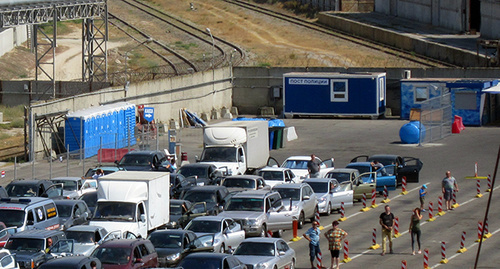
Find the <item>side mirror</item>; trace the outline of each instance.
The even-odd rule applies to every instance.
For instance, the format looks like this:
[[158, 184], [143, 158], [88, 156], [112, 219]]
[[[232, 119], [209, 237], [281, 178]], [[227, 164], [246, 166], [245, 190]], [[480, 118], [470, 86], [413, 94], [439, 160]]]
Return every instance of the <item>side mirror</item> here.
[[304, 196], [303, 199], [305, 201], [310, 200], [310, 196]]
[[140, 219], [140, 221], [144, 223], [145, 221], [146, 223], [146, 218], [145, 214], [141, 214]]
[[201, 161], [199, 159], [199, 156], [197, 155], [195, 155], [195, 161], [197, 162]]
[[283, 256], [287, 254], [286, 253], [285, 251], [279, 251], [279, 256]]

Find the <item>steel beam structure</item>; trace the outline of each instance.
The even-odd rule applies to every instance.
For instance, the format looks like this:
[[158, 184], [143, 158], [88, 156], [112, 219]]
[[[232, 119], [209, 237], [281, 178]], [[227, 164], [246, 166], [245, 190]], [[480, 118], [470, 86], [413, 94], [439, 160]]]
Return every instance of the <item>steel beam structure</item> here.
[[101, 15], [97, 18], [87, 18], [82, 21], [82, 81], [94, 82], [94, 80], [100, 82], [107, 82], [107, 51], [108, 29], [108, 18], [107, 5], [105, 5], [99, 14]]

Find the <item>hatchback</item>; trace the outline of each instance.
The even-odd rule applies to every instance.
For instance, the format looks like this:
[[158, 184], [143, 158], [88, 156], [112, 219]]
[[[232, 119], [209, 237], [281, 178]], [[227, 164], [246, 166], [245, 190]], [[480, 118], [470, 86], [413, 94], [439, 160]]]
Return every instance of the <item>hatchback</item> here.
[[158, 255], [151, 241], [144, 239], [114, 239], [105, 242], [98, 247], [92, 254], [91, 257], [98, 258], [101, 262], [104, 269], [127, 269], [150, 268], [158, 266]]

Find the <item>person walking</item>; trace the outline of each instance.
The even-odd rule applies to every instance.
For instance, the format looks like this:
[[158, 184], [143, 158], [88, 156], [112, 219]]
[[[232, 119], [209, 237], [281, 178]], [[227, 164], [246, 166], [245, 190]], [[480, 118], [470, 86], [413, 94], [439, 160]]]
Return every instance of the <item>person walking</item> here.
[[327, 239], [329, 243], [329, 248], [331, 255], [331, 264], [330, 269], [338, 269], [340, 268], [339, 263], [339, 258], [340, 252], [342, 245], [343, 240], [347, 237], [348, 233], [338, 227], [339, 223], [339, 222], [335, 220], [335, 221], [332, 222], [332, 229], [328, 230], [325, 234], [325, 236]]
[[427, 188], [426, 184], [423, 184], [421, 188], [419, 190], [420, 209], [421, 212], [425, 212], [424, 205], [425, 207], [425, 197], [427, 193]]
[[[314, 265], [314, 261], [319, 252], [320, 253], [321, 253], [319, 240], [320, 240], [320, 233], [319, 224], [316, 220], [312, 222], [312, 227], [307, 230], [303, 235], [304, 238], [309, 241], [310, 258], [311, 268], [311, 269], [315, 269]], [[319, 266], [323, 267], [322, 265]]]
[[321, 162], [316, 157], [314, 154], [311, 154], [311, 161], [310, 159], [307, 163], [307, 167], [309, 174], [310, 178], [315, 178], [319, 177], [319, 174]]
[[420, 238], [421, 236], [420, 221], [422, 218], [420, 208], [416, 207], [413, 211], [411, 218], [409, 229], [411, 236], [412, 255], [415, 255], [415, 251], [414, 247], [415, 239], [415, 237], [418, 245], [418, 254], [421, 254], [421, 243]]
[[450, 171], [447, 171], [445, 177], [442, 181], [442, 190], [446, 205], [447, 210], [453, 210], [451, 203], [451, 202], [453, 195], [453, 191], [458, 192], [458, 185], [456, 179], [452, 176]]
[[389, 249], [391, 254], [393, 254], [392, 233], [395, 218], [393, 214], [393, 213], [390, 212], [390, 208], [388, 204], [385, 207], [385, 212], [383, 212], [380, 216], [380, 221], [379, 219], [380, 224], [382, 227], [382, 251], [381, 255], [384, 256], [386, 252], [386, 242], [388, 239], [389, 243]]

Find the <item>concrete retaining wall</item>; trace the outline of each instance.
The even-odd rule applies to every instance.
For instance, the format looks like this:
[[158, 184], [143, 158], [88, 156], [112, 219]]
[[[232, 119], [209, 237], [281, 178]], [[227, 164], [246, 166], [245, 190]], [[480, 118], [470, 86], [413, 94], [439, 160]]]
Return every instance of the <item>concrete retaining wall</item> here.
[[14, 47], [19, 46], [27, 40], [27, 30], [26, 26], [20, 26], [16, 27], [9, 28], [3, 29], [1, 29], [0, 36], [0, 57], [4, 55], [6, 53], [12, 50]]
[[[185, 108], [200, 115], [202, 112], [208, 113], [213, 109], [230, 108], [232, 104], [231, 98], [232, 94], [231, 79], [232, 73], [230, 67], [219, 69], [159, 80], [151, 81], [147, 81], [130, 85], [126, 93], [122, 87], [109, 88], [98, 91], [50, 101], [35, 103], [30, 106], [31, 112], [31, 118], [41, 115], [64, 111], [68, 110], [75, 111], [95, 106], [122, 101], [126, 101], [138, 105], [143, 104], [149, 107], [155, 107], [155, 120], [158, 122], [168, 122], [171, 118], [179, 122], [179, 109]], [[43, 150], [41, 140], [38, 134], [29, 133], [36, 138], [34, 144], [37, 155]], [[50, 133], [46, 133], [45, 142], [51, 143]]]
[[332, 13], [320, 13], [318, 16], [318, 22], [348, 33], [353, 33], [361, 37], [368, 38], [375, 41], [392, 46], [400, 48], [407, 51], [412, 51], [418, 54], [423, 55], [456, 65], [465, 67], [484, 66], [488, 65], [484, 57], [480, 58], [474, 53], [460, 49], [441, 44], [418, 39], [393, 31], [347, 19], [339, 15]]
[[487, 39], [500, 39], [500, 0], [481, 0], [481, 37]]

